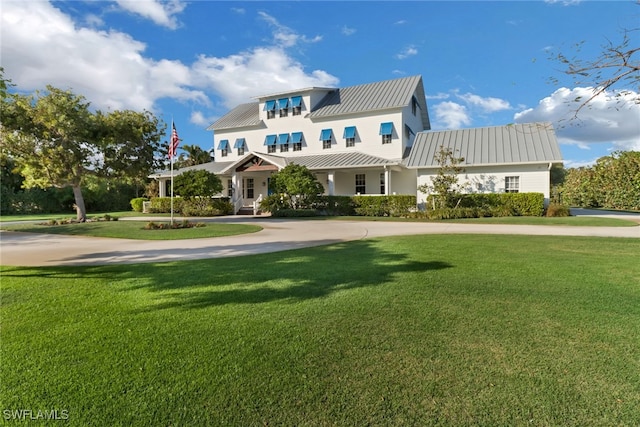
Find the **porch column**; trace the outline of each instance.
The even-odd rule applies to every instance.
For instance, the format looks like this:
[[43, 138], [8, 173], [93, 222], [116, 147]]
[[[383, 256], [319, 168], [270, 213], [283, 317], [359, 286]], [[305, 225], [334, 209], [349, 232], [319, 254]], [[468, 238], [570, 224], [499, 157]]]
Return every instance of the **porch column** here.
[[387, 196], [391, 194], [391, 188], [390, 190], [391, 182], [391, 170], [385, 166], [384, 169], [385, 190], [385, 195], [387, 195]]
[[334, 195], [335, 193], [335, 180], [334, 182], [335, 176], [335, 171], [328, 171], [327, 174], [328, 194], [329, 195]]
[[167, 183], [168, 180], [165, 178], [161, 178], [158, 180], [159, 196], [160, 197], [167, 197], [166, 191]]

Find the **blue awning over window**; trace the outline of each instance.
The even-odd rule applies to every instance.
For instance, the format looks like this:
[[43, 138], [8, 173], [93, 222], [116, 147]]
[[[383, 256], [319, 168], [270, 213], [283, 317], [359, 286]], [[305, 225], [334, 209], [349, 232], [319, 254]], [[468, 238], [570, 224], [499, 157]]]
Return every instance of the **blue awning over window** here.
[[218, 148], [220, 150], [228, 149], [228, 144], [229, 146], [228, 140], [225, 139], [220, 141]]
[[291, 104], [292, 108], [299, 107], [301, 106], [302, 98], [301, 96], [295, 96], [291, 98]]
[[276, 102], [275, 100], [269, 100], [265, 102], [264, 112], [265, 111], [270, 111], [275, 110]]
[[287, 98], [283, 98], [278, 100], [278, 104], [280, 109], [287, 109], [288, 107], [289, 99]]
[[393, 123], [391, 122], [387, 122], [385, 123], [381, 123], [380, 130], [380, 135], [392, 135], [393, 133]]
[[234, 149], [241, 148], [243, 148], [245, 144], [245, 139], [243, 138], [237, 138], [234, 145]]
[[276, 143], [277, 136], [275, 134], [273, 135], [268, 135], [266, 136], [264, 145], [271, 146], [271, 145], [275, 145]]
[[331, 140], [332, 129], [323, 129], [321, 132], [320, 139], [321, 141], [330, 140]]
[[302, 142], [302, 137], [303, 133], [301, 132], [295, 132], [291, 134], [291, 142], [294, 143], [298, 143]]
[[288, 144], [289, 140], [289, 134], [285, 133], [283, 134], [279, 134], [278, 137], [278, 145], [281, 145]]
[[356, 128], [355, 126], [351, 126], [349, 127], [345, 127], [344, 132], [344, 138], [355, 138], [356, 132]]

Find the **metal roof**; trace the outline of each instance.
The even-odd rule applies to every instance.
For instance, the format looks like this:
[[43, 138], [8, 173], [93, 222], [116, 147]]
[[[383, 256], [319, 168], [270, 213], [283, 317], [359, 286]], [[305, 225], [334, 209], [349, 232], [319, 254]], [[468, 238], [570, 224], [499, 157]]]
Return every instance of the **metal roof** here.
[[[328, 118], [347, 114], [401, 108], [411, 104], [414, 93], [419, 107], [424, 130], [430, 127], [425, 94], [421, 75], [402, 78], [336, 89], [331, 89], [330, 93], [324, 97], [308, 116], [310, 118]], [[210, 125], [207, 130], [218, 130], [257, 126], [261, 124], [258, 101], [239, 105]], [[327, 88], [307, 88], [296, 91], [285, 92], [289, 94], [300, 93], [313, 89], [328, 90]]]
[[234, 129], [232, 128], [250, 127], [260, 125], [261, 121], [259, 117], [259, 102], [252, 102], [239, 105], [223, 116], [207, 128], [207, 130]]
[[[400, 160], [390, 160], [358, 152], [323, 154], [294, 157], [280, 157], [288, 164], [293, 163], [304, 166], [312, 170], [351, 168], [366, 167], [376, 167], [396, 165], [400, 163]], [[258, 155], [266, 159], [269, 157], [277, 158], [280, 156], [272, 156], [256, 153]], [[272, 162], [280, 167], [282, 162]]]
[[421, 111], [421, 116], [425, 129], [430, 129], [424, 90], [421, 76], [417, 75], [402, 78], [360, 85], [337, 89], [328, 94], [314, 109], [309, 115], [310, 118], [322, 118], [355, 113], [406, 107], [411, 103], [413, 94], [418, 91], [416, 98]]
[[463, 165], [473, 166], [551, 162], [556, 163], [563, 161], [553, 127], [551, 123], [545, 122], [536, 123], [518, 124], [503, 126], [441, 131], [418, 132], [409, 155], [404, 164], [410, 168], [422, 168], [439, 167], [435, 157], [441, 146], [454, 150], [454, 156], [465, 158]]
[[[214, 161], [206, 163], [187, 167], [179, 169], [175, 169], [173, 173], [175, 177], [176, 176], [186, 171], [191, 170], [204, 170], [208, 171], [217, 175], [221, 174], [230, 166], [236, 162], [218, 162]], [[162, 170], [150, 175], [150, 177], [155, 178], [168, 178], [172, 175], [170, 170]]]

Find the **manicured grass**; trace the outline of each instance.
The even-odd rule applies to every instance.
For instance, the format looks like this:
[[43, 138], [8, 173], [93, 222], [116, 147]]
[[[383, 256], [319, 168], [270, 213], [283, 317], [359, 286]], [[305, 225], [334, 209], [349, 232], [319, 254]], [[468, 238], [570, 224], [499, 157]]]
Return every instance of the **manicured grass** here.
[[636, 425], [640, 417], [640, 241], [626, 239], [517, 236], [409, 236], [360, 241], [264, 255], [185, 262], [96, 267], [2, 268], [0, 398], [2, 409], [68, 410], [68, 425], [201, 425], [310, 425], [442, 426], [477, 425], [595, 426]]
[[502, 217], [480, 218], [456, 219], [435, 221], [419, 218], [374, 217], [354, 216], [338, 216], [334, 217], [327, 216], [321, 217], [300, 218], [300, 220], [308, 219], [345, 220], [377, 221], [388, 222], [469, 222], [493, 224], [541, 225], [582, 226], [599, 227], [625, 227], [640, 226], [637, 222], [629, 220], [613, 218], [589, 217], [528, 217], [524, 216], [516, 217]]
[[[72, 212], [67, 214], [63, 214], [59, 213], [55, 214], [41, 214], [19, 215], [4, 215], [0, 216], [0, 222], [27, 221], [40, 221], [53, 220], [70, 219], [76, 218], [76, 214]], [[154, 217], [158, 216], [167, 217], [167, 214], [143, 214], [139, 212], [129, 211], [121, 211], [119, 212], [97, 213], [92, 212], [87, 214], [88, 218], [100, 217], [107, 214], [113, 217], [138, 217], [145, 216]]]
[[614, 218], [586, 217], [501, 217], [475, 218], [451, 220], [445, 222], [459, 222], [476, 223], [499, 224], [532, 225], [550, 225], [573, 226], [581, 226], [590, 227], [594, 226], [611, 227], [629, 227], [638, 226], [638, 223], [630, 220]]
[[[52, 226], [29, 223], [27, 224], [5, 225], [1, 229], [26, 232], [54, 234], [78, 235], [98, 237], [121, 238], [145, 240], [173, 240], [218, 237], [250, 233], [259, 231], [263, 228], [257, 225], [243, 224], [213, 223], [208, 223], [203, 227], [199, 227], [180, 229], [156, 230], [145, 230], [144, 228], [147, 222], [139, 221], [108, 221], [102, 222], [78, 223]], [[158, 224], [162, 221], [154, 221]]]

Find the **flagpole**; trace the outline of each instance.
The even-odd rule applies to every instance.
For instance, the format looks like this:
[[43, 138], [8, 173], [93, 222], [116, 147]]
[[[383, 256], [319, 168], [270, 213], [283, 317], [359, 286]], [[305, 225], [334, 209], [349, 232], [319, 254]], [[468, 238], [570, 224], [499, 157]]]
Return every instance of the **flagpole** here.
[[171, 196], [170, 200], [171, 210], [171, 226], [173, 226], [174, 220], [174, 173], [173, 175], [174, 167], [174, 161], [175, 153], [173, 149], [173, 136], [174, 122], [172, 117], [172, 125], [170, 130], [171, 134], [170, 139], [170, 146], [169, 150], [170, 150], [171, 174]]

